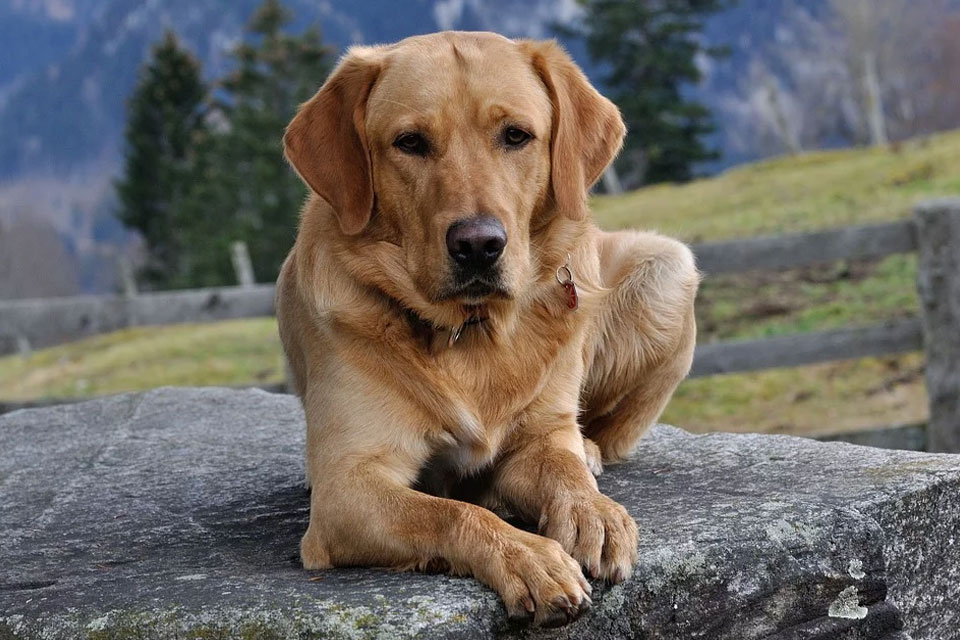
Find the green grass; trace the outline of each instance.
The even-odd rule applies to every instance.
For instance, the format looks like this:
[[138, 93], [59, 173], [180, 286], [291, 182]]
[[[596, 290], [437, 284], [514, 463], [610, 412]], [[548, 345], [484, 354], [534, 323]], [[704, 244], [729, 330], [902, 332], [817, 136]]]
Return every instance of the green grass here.
[[898, 357], [876, 358], [820, 364], [804, 367], [688, 380], [682, 383], [663, 416], [663, 421], [697, 432], [718, 431], [756, 431], [810, 435], [829, 434], [879, 427], [914, 423], [925, 420], [927, 413], [925, 389], [922, 380], [923, 355], [918, 353]]
[[783, 334], [869, 324], [899, 319], [915, 314], [917, 310], [916, 279], [916, 255], [893, 255], [878, 262], [848, 262], [800, 270], [717, 277], [707, 279], [702, 286], [697, 309], [701, 341], [732, 338], [759, 338]]
[[[801, 231], [908, 218], [915, 203], [926, 198], [960, 194], [960, 131], [888, 148], [809, 153], [736, 168], [717, 177], [679, 186], [655, 186], [620, 196], [594, 198], [593, 207], [600, 225], [608, 229], [634, 227], [657, 230], [692, 242]], [[259, 319], [215, 324], [133, 329], [36, 352], [27, 359], [12, 356], [0, 359], [0, 399], [26, 399], [47, 396], [82, 396], [171, 385], [272, 383], [282, 380], [283, 364], [273, 319]], [[923, 420], [927, 416], [920, 354], [879, 358], [686, 381], [679, 389], [663, 419], [693, 430], [752, 430], [795, 433], [828, 432]], [[916, 313], [915, 258], [906, 254], [872, 262], [849, 262], [781, 273], [755, 273], [709, 278], [702, 287], [697, 314], [701, 342], [735, 338], [750, 338], [869, 324]]]
[[900, 144], [895, 151], [885, 148], [816, 152], [794, 157], [785, 157], [733, 169], [715, 178], [701, 180], [683, 185], [665, 185], [648, 188], [619, 197], [599, 197], [594, 199], [594, 211], [601, 224], [609, 228], [639, 227], [657, 230], [694, 242], [763, 234], [776, 234], [899, 219], [909, 216], [913, 204], [927, 197], [960, 194], [960, 131]]
[[204, 324], [133, 328], [37, 351], [27, 358], [11, 356], [0, 359], [0, 397], [7, 399], [28, 399], [47, 396], [68, 397], [105, 394], [150, 388], [163, 385], [236, 385], [280, 382], [283, 378], [284, 368], [275, 320], [264, 318]]

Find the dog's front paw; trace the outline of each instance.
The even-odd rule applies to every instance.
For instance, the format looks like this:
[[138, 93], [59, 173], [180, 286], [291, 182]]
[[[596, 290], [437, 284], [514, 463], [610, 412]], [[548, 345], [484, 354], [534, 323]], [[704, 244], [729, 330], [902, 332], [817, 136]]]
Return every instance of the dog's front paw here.
[[554, 540], [517, 530], [499, 545], [501, 552], [483, 559], [481, 565], [475, 569], [475, 574], [499, 593], [512, 619], [528, 619], [532, 616], [535, 624], [544, 627], [561, 626], [574, 620], [592, 605], [590, 597], [591, 587], [584, 577], [577, 563]]
[[637, 556], [638, 529], [635, 522], [622, 506], [599, 492], [585, 494], [558, 499], [544, 509], [539, 528], [542, 534], [555, 540], [595, 578], [602, 578], [611, 582], [621, 582], [631, 575]]

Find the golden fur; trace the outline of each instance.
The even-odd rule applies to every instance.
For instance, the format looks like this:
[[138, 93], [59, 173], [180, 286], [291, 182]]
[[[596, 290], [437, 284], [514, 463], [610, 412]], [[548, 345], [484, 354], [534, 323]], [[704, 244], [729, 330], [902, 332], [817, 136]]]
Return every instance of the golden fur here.
[[[623, 508], [596, 490], [601, 461], [622, 459], [656, 418], [691, 364], [695, 333], [693, 303], [699, 276], [686, 246], [653, 233], [600, 231], [588, 215], [587, 192], [620, 148], [625, 129], [616, 107], [595, 91], [569, 57], [553, 42], [513, 41], [493, 34], [449, 32], [411, 38], [387, 47], [352, 47], [317, 94], [300, 109], [284, 137], [286, 156], [313, 192], [303, 210], [298, 239], [279, 277], [277, 307], [281, 336], [307, 420], [307, 478], [312, 490], [310, 524], [300, 547], [305, 568], [357, 565], [444, 569], [477, 577], [500, 593], [511, 616], [532, 615], [538, 624], [562, 624], [589, 606], [590, 586], [580, 571], [614, 582], [627, 578], [636, 559], [637, 526]], [[443, 234], [454, 221], [481, 213], [496, 217], [509, 237], [499, 265], [506, 294], [479, 301], [445, 296], [451, 269]], [[428, 135], [432, 151], [421, 158], [395, 149], [397, 136], [412, 129]], [[506, 149], [498, 141], [505, 124], [519, 126], [534, 136], [522, 149]], [[539, 536], [511, 526], [485, 507], [501, 506], [539, 526]], [[579, 290], [579, 308], [571, 311], [556, 272], [567, 264]], [[487, 319], [451, 342], [450, 335], [479, 306]]]

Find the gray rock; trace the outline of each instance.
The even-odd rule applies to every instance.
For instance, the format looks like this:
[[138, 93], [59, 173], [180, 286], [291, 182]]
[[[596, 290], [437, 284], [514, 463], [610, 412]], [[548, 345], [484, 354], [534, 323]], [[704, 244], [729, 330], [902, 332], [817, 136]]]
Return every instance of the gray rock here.
[[595, 586], [594, 609], [582, 619], [558, 631], [534, 631], [509, 625], [496, 595], [473, 579], [360, 569], [307, 572], [298, 567], [297, 547], [308, 518], [308, 497], [302, 483], [302, 415], [295, 398], [258, 391], [166, 389], [59, 407], [13, 412], [0, 420], [0, 638], [492, 638], [497, 637], [709, 639], [960, 639], [960, 457], [889, 451], [785, 437], [723, 434], [694, 436], [670, 427], [657, 427], [627, 463], [606, 470], [600, 488], [625, 505], [641, 525], [640, 559], [634, 577], [619, 587]]

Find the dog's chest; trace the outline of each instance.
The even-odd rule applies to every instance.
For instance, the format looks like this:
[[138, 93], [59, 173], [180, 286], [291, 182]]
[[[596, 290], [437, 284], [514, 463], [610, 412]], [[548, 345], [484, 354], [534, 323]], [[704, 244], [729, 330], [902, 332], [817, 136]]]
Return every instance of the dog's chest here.
[[501, 409], [524, 407], [532, 401], [549, 376], [559, 374], [570, 365], [564, 356], [571, 341], [575, 339], [574, 333], [537, 324], [516, 334], [508, 340], [496, 340], [477, 334], [459, 350], [460, 345], [455, 345], [441, 362], [447, 379], [458, 380], [460, 391], [480, 406], [490, 405], [490, 409]]
[[[468, 442], [470, 438], [457, 437], [458, 444], [447, 454], [468, 467], [481, 466], [495, 455], [503, 440], [522, 418], [527, 409], [549, 388], [554, 390], [559, 387], [567, 388], [574, 401], [579, 392], [579, 378], [582, 371], [582, 333], [576, 325], [535, 322], [520, 329], [508, 339], [493, 340], [481, 334], [463, 336], [464, 342], [456, 344], [437, 359], [438, 375], [450, 385], [450, 402], [462, 406], [463, 411], [475, 418], [480, 433], [476, 434], [483, 442]], [[557, 377], [565, 382], [561, 385], [549, 385]]]

